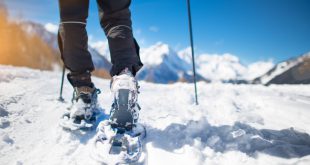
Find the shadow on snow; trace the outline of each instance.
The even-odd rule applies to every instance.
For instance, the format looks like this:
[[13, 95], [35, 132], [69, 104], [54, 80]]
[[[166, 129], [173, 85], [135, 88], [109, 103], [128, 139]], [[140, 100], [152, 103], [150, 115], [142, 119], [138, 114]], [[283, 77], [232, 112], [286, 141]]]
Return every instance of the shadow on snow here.
[[[81, 144], [87, 144], [96, 134], [96, 129], [100, 122], [108, 119], [108, 115], [104, 114], [105, 113], [100, 113], [95, 124], [92, 128], [81, 129], [77, 130], [68, 130], [64, 129], [64, 130], [69, 132], [71, 136], [70, 138], [75, 140], [79, 140]], [[101, 110], [101, 112], [104, 112], [104, 110]]]
[[154, 147], [160, 148], [172, 152], [176, 149], [182, 148], [185, 144], [194, 145], [194, 139], [200, 139], [202, 147], [209, 147], [218, 152], [222, 152], [234, 150], [240, 151], [250, 156], [255, 157], [257, 152], [260, 152], [274, 156], [285, 158], [291, 158], [302, 157], [310, 154], [310, 138], [309, 134], [296, 131], [292, 128], [280, 130], [261, 129], [259, 130], [243, 123], [237, 122], [232, 126], [227, 125], [219, 126], [211, 126], [205, 118], [199, 121], [190, 121], [185, 125], [173, 123], [163, 130], [159, 130], [154, 128], [148, 127], [148, 134], [147, 143], [152, 142]]

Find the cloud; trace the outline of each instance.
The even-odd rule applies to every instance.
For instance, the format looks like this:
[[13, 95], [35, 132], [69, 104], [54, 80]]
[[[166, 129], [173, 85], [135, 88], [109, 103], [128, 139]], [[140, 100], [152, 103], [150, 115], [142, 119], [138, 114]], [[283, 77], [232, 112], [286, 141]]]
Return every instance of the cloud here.
[[149, 29], [151, 32], [158, 32], [159, 30], [160, 29], [156, 26], [150, 26]]
[[258, 61], [249, 65], [248, 66], [247, 74], [244, 76], [246, 79], [251, 80], [260, 76], [261, 76], [267, 72], [274, 67], [275, 64], [274, 63], [272, 60], [267, 60], [269, 61]]
[[[197, 72], [203, 76], [203, 77], [208, 78], [214, 81], [220, 80], [239, 79], [252, 80], [264, 74], [268, 71], [275, 65], [272, 60], [264, 61], [258, 61], [254, 63], [247, 65], [243, 65], [240, 61], [239, 56], [229, 53], [220, 54], [214, 53], [204, 53], [200, 54], [195, 55], [196, 62]], [[179, 51], [178, 52], [178, 56], [185, 61], [191, 65], [192, 60], [191, 55], [191, 49], [192, 48], [188, 47], [184, 49]]]
[[51, 23], [46, 23], [48, 24], [44, 24], [46, 25], [44, 26], [46, 30], [52, 33], [56, 34], [58, 31], [59, 26], [55, 24]]

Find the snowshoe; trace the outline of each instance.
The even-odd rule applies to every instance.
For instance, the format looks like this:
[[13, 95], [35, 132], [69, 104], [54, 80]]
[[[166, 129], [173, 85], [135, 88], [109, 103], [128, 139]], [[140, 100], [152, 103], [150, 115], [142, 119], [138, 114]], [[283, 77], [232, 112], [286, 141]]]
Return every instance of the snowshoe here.
[[95, 159], [101, 161], [99, 162], [105, 163], [113, 161], [113, 164], [119, 164], [128, 163], [139, 162], [143, 151], [142, 139], [144, 139], [146, 135], [146, 130], [144, 126], [138, 123], [140, 107], [137, 102], [138, 98], [138, 91], [139, 87], [137, 81], [127, 68], [119, 74], [121, 75], [113, 76], [111, 83], [111, 90], [114, 95], [114, 101], [111, 108], [109, 120], [102, 121], [97, 128], [97, 133], [96, 138], [94, 141], [94, 149], [93, 155]]
[[114, 95], [114, 101], [111, 108], [110, 115], [110, 119], [112, 128], [116, 129], [117, 128], [130, 130], [132, 126], [133, 125], [138, 122], [140, 107], [138, 103], [137, 104], [138, 96], [138, 91], [139, 87], [137, 81], [130, 71], [127, 68], [121, 72], [120, 75], [114, 76], [113, 77], [111, 83], [111, 90]]
[[97, 96], [100, 92], [100, 90], [93, 87], [94, 88], [83, 86], [85, 87], [76, 87], [73, 94], [72, 105], [67, 112], [64, 113], [61, 119], [60, 124], [64, 129], [71, 130], [77, 130], [81, 129], [81, 130], [85, 129], [86, 130], [95, 128], [95, 125], [98, 117], [100, 113], [99, 107], [97, 101]]
[[100, 123], [97, 128], [97, 133], [96, 138], [93, 142], [93, 146], [92, 150], [91, 155], [95, 160], [101, 163], [112, 164], [118, 164], [139, 163], [144, 162], [146, 156], [143, 150], [143, 140], [146, 136], [146, 130], [144, 126], [140, 124], [134, 124], [131, 130], [122, 129], [116, 128], [118, 129], [112, 128], [111, 124], [108, 119]]

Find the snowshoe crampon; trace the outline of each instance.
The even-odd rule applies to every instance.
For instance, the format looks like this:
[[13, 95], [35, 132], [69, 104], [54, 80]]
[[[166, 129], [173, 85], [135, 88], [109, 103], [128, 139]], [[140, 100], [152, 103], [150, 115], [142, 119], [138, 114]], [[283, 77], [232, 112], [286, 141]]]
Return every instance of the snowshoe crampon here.
[[91, 130], [95, 128], [98, 114], [93, 114], [93, 116], [92, 116], [88, 119], [78, 117], [74, 118], [75, 119], [70, 118], [70, 112], [66, 112], [62, 117], [59, 124], [59, 125], [64, 128], [62, 129], [74, 131], [77, 130]]
[[108, 120], [105, 120], [100, 123], [97, 128], [97, 133], [96, 137], [93, 142], [93, 146], [92, 150], [91, 155], [95, 160], [102, 163], [111, 164], [118, 164], [139, 163], [143, 162], [146, 156], [143, 150], [143, 140], [146, 136], [146, 130], [144, 126], [140, 124], [135, 124], [131, 130], [123, 130], [112, 128]]

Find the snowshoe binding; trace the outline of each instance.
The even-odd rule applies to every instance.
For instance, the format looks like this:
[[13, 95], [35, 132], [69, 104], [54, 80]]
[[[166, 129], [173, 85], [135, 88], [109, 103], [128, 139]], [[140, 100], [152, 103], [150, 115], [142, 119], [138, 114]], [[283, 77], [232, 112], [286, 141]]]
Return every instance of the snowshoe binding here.
[[65, 112], [61, 119], [60, 125], [65, 129], [72, 130], [81, 130], [86, 129], [84, 130], [92, 129], [94, 128], [98, 117], [100, 113], [99, 108], [97, 101], [97, 96], [100, 92], [100, 90], [93, 87], [84, 86], [82, 87], [75, 87], [74, 90], [72, 101], [72, 105], [67, 112]]

